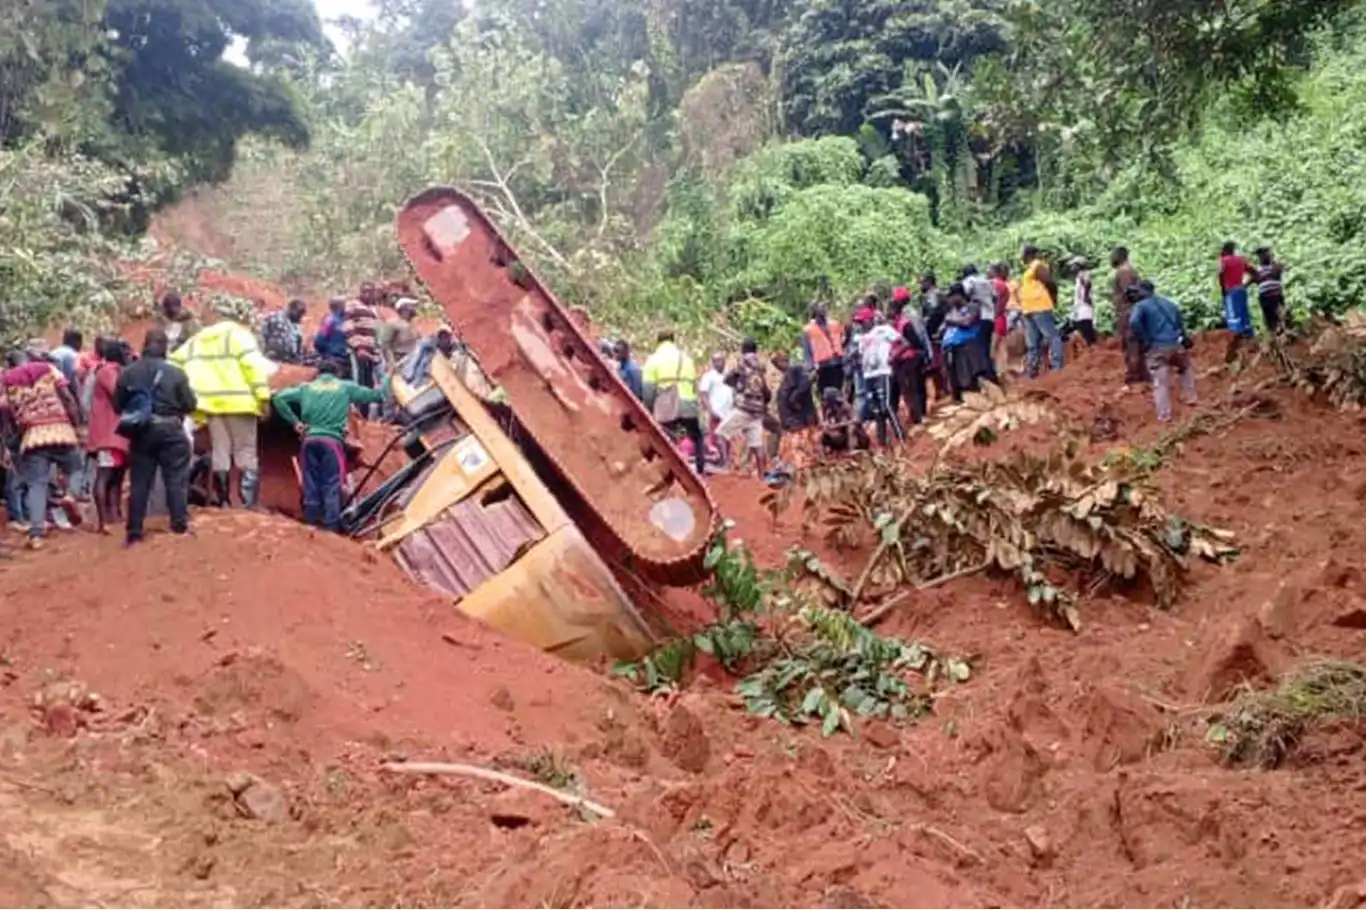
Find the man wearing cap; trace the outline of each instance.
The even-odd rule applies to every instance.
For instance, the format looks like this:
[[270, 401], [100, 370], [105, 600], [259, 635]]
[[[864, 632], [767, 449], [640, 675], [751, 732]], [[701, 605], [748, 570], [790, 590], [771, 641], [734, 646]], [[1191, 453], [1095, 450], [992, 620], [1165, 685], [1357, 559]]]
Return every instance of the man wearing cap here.
[[399, 364], [416, 350], [421, 340], [421, 335], [413, 324], [419, 310], [418, 301], [411, 297], [402, 297], [396, 302], [395, 306], [399, 319], [386, 322], [380, 327], [380, 347], [383, 361], [388, 375], [393, 375], [397, 372]]
[[408, 363], [401, 377], [409, 384], [415, 386], [426, 381], [430, 374], [430, 369], [433, 360], [438, 353], [450, 358], [456, 351], [456, 343], [453, 330], [448, 324], [442, 324], [435, 334], [423, 338], [418, 344], [415, 355]]
[[258, 444], [258, 422], [270, 397], [268, 382], [275, 367], [261, 352], [251, 331], [244, 326], [238, 300], [219, 296], [213, 301], [209, 324], [183, 346], [171, 353], [170, 360], [183, 368], [198, 402], [198, 414], [206, 417], [211, 443], [211, 457], [215, 503], [222, 507], [230, 504], [230, 473], [235, 465], [240, 471], [240, 493], [243, 505], [249, 508], [257, 507], [260, 487]]

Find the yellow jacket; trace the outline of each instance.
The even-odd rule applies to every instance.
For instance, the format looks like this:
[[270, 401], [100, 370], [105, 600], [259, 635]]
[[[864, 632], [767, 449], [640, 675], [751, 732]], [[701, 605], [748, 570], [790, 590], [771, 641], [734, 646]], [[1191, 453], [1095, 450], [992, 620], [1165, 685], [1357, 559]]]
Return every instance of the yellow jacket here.
[[270, 397], [269, 378], [272, 368], [270, 361], [261, 353], [252, 332], [239, 324], [225, 319], [200, 331], [170, 354], [170, 360], [182, 366], [198, 401], [200, 415], [261, 415]]
[[1026, 268], [1019, 285], [1018, 295], [1021, 312], [1026, 314], [1050, 311], [1054, 309], [1053, 299], [1040, 276], [1047, 268], [1041, 259], [1034, 259]]
[[[677, 385], [679, 400], [683, 402], [695, 402], [697, 398], [695, 366], [690, 356], [679, 348], [672, 342], [662, 342], [646, 361], [642, 369], [642, 379], [646, 389]], [[652, 398], [652, 394], [647, 390], [647, 399]]]

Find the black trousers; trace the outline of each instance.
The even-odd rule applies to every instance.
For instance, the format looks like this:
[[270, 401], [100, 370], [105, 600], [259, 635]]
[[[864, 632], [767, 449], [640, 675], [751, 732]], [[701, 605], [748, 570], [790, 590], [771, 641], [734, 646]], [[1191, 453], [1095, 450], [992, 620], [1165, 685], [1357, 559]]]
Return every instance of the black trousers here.
[[1098, 339], [1093, 320], [1074, 320], [1073, 325], [1074, 329], [1082, 336], [1088, 346], [1093, 346], [1097, 343]]
[[130, 496], [126, 530], [129, 541], [142, 540], [143, 528], [156, 471], [161, 471], [166, 494], [171, 530], [175, 533], [185, 533], [188, 529], [188, 489], [192, 450], [181, 420], [157, 418], [130, 443]]
[[1283, 323], [1282, 316], [1284, 301], [1281, 297], [1259, 295], [1258, 299], [1263, 316], [1266, 329], [1268, 333], [1274, 335], [1279, 333]]
[[[913, 426], [923, 423], [927, 406], [926, 378], [924, 373], [922, 358], [918, 356], [898, 361], [893, 363], [896, 394], [898, 398], [905, 397]], [[899, 400], [892, 407], [899, 408]]]

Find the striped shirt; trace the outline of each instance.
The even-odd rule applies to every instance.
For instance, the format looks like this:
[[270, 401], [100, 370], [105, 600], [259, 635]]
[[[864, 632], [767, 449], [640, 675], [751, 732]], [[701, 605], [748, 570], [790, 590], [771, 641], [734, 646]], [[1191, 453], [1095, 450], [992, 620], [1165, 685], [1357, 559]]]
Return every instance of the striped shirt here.
[[1256, 267], [1253, 272], [1253, 277], [1258, 287], [1259, 299], [1279, 299], [1284, 297], [1284, 291], [1282, 279], [1282, 269], [1280, 264], [1274, 262], [1267, 265]]

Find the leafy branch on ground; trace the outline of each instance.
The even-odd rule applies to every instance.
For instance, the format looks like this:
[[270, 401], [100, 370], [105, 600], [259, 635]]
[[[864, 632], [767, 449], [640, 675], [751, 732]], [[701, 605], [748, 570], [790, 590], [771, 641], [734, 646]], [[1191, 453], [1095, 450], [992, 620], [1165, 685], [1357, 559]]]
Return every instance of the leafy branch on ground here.
[[1116, 476], [1106, 467], [1082, 459], [1080, 437], [1065, 428], [1062, 442], [1044, 457], [1017, 452], [998, 460], [943, 460], [943, 452], [969, 438], [982, 442], [983, 429], [1004, 426], [1023, 415], [1042, 420], [1044, 412], [1032, 403], [996, 397], [985, 402], [969, 401], [969, 414], [940, 434], [945, 443], [928, 474], [897, 454], [866, 453], [817, 465], [800, 476], [808, 526], [820, 524], [833, 547], [854, 548], [875, 541], [875, 551], [842, 603], [850, 608], [866, 597], [885, 596], [904, 586], [931, 587], [937, 580], [988, 568], [1018, 574], [1031, 604], [1076, 630], [1081, 626], [1076, 603], [1082, 583], [1091, 591], [1119, 581], [1146, 581], [1160, 607], [1168, 608], [1176, 599], [1191, 556], [1220, 563], [1236, 555], [1231, 533], [1190, 522], [1162, 510], [1144, 472]]
[[1361, 720], [1366, 717], [1366, 666], [1347, 662], [1323, 661], [1310, 664], [1285, 677], [1272, 691], [1259, 691], [1249, 688], [1221, 715], [1210, 725], [1207, 740], [1220, 746], [1223, 759], [1230, 764], [1272, 769], [1280, 765], [1295, 749], [1312, 725], [1335, 719]]
[[1333, 407], [1346, 410], [1357, 410], [1366, 405], [1366, 314], [1351, 312], [1339, 323], [1317, 321], [1306, 328], [1309, 341], [1307, 350], [1293, 348], [1284, 338], [1273, 338], [1268, 341], [1266, 351], [1278, 366], [1286, 383]]
[[[941, 682], [965, 682], [971, 670], [964, 660], [939, 655], [922, 644], [877, 635], [847, 613], [816, 601], [813, 590], [793, 583], [801, 578], [825, 578], [833, 584], [838, 577], [808, 551], [792, 550], [785, 570], [760, 571], [744, 544], [729, 545], [722, 534], [713, 543], [706, 560], [714, 575], [703, 591], [717, 607], [719, 619], [692, 636], [667, 642], [638, 662], [618, 664], [614, 671], [650, 693], [671, 689], [683, 680], [699, 652], [713, 656], [728, 673], [740, 678], [736, 688], [750, 713], [789, 724], [819, 723], [825, 737], [841, 729], [852, 733], [855, 717], [913, 719], [930, 712], [934, 688]], [[908, 678], [915, 673], [921, 682], [915, 687]]]

